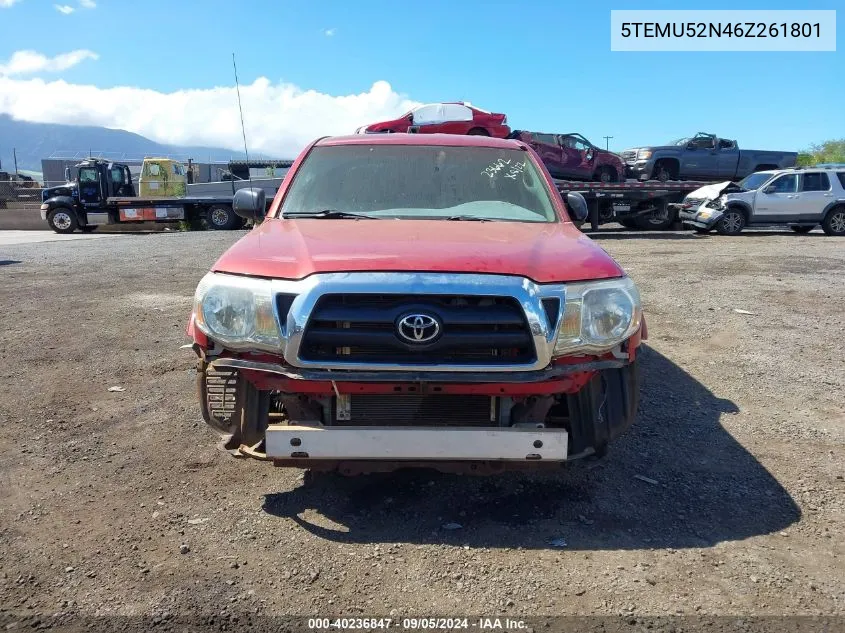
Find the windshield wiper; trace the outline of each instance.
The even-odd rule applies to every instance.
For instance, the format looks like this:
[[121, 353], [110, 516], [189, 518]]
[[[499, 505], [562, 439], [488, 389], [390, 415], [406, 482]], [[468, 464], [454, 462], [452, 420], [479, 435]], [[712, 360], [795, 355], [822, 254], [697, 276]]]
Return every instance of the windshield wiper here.
[[478, 221], [482, 222], [491, 221], [499, 221], [492, 218], [482, 217], [470, 215], [456, 215], [445, 218], [446, 220], [453, 221]]
[[352, 212], [348, 212], [332, 209], [326, 209], [318, 211], [297, 211], [287, 212], [283, 214], [282, 218], [305, 218], [328, 219], [379, 219], [372, 216]]

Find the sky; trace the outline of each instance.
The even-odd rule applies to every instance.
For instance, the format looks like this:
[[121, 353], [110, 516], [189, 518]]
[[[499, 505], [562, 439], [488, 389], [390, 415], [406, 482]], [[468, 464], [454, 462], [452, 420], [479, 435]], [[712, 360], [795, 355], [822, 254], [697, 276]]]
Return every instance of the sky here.
[[[353, 132], [358, 126], [396, 117], [420, 102], [467, 100], [487, 110], [505, 113], [512, 128], [551, 132], [580, 132], [593, 142], [617, 150], [661, 143], [701, 131], [737, 139], [741, 148], [799, 150], [828, 139], [845, 138], [845, 48], [838, 34], [837, 51], [792, 53], [610, 52], [610, 9], [737, 9], [736, 1], [631, 0], [614, 4], [564, 0], [534, 0], [522, 3], [487, 0], [404, 2], [377, 0], [263, 0], [183, 2], [147, 0], [141, 5], [120, 0], [0, 0], [0, 112], [27, 121], [96, 125], [129, 130], [160, 142], [243, 148], [231, 53], [236, 55], [249, 151], [290, 158], [314, 137]], [[745, 0], [742, 9], [796, 9], [805, 2]], [[839, 9], [839, 27], [845, 10], [840, 1], [818, 0], [811, 9]]]

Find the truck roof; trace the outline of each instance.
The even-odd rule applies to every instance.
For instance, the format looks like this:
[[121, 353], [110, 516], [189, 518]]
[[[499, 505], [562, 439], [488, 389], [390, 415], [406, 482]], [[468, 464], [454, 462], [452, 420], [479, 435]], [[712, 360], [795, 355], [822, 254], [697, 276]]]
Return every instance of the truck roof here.
[[477, 147], [482, 147], [500, 149], [529, 149], [526, 144], [516, 140], [474, 135], [385, 133], [383, 134], [361, 134], [344, 136], [328, 137], [323, 138], [316, 142], [315, 146], [357, 145], [401, 145]]

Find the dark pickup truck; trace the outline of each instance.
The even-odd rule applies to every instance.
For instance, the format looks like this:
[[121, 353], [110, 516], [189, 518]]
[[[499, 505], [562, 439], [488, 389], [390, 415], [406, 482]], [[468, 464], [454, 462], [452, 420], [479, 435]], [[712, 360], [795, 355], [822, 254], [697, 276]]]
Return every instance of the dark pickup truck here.
[[679, 139], [666, 146], [648, 146], [625, 150], [620, 154], [626, 165], [626, 175], [637, 179], [676, 180], [732, 180], [739, 179], [758, 171], [792, 167], [796, 165], [797, 152], [753, 150], [740, 150], [735, 140], [720, 138], [713, 134], [699, 133], [692, 137]]

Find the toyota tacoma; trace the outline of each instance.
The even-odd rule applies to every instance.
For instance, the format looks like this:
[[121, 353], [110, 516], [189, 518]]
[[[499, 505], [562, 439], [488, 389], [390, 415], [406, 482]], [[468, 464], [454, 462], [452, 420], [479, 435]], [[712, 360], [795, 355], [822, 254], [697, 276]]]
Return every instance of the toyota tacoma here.
[[580, 194], [569, 194], [566, 205], [536, 153], [525, 142], [478, 136], [398, 134], [321, 138], [307, 147], [296, 160], [265, 215], [262, 189], [252, 188], [238, 191], [233, 205], [239, 214], [259, 223], [223, 254], [199, 283], [187, 330], [198, 358], [198, 389], [203, 418], [217, 431], [230, 451], [288, 466], [353, 474], [412, 466], [479, 474], [511, 468], [554, 468], [571, 459], [605, 453], [608, 444], [633, 423], [639, 402], [638, 347], [647, 334], [636, 284], [607, 253], [576, 228], [569, 213], [583, 219], [587, 208]]

